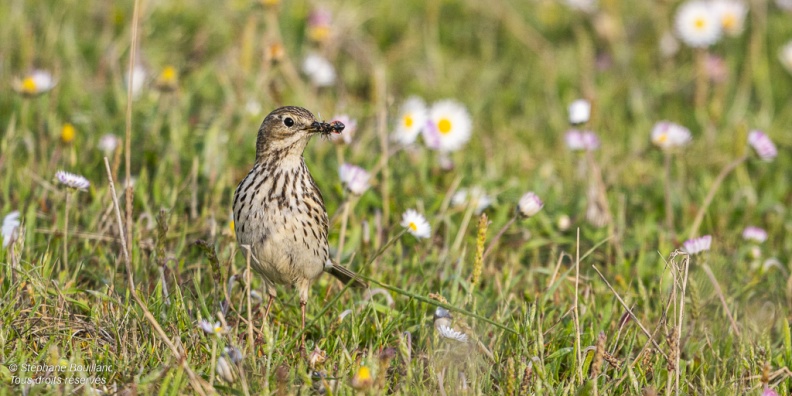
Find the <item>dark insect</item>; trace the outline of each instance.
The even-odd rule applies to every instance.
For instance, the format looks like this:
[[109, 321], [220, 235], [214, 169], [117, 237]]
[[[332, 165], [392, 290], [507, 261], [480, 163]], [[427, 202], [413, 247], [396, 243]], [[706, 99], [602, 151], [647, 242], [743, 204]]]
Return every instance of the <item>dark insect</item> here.
[[330, 131], [339, 134], [342, 132], [345, 127], [345, 126], [342, 122], [338, 121], [332, 121], [330, 124]]

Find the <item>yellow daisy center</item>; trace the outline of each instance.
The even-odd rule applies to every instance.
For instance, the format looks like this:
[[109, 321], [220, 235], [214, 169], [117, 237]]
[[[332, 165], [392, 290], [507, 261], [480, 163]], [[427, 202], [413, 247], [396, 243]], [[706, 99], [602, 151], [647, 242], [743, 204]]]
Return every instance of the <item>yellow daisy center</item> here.
[[358, 379], [362, 381], [366, 381], [371, 379], [371, 374], [369, 368], [365, 366], [363, 366], [359, 369], [358, 374]]
[[168, 66], [163, 69], [163, 70], [161, 74], [161, 79], [165, 82], [171, 82], [175, 81], [176, 77], [176, 71], [174, 67], [172, 66]]
[[438, 128], [439, 132], [445, 135], [451, 132], [452, 126], [451, 121], [446, 118], [442, 118], [438, 123]]
[[706, 20], [703, 18], [699, 17], [694, 20], [694, 25], [696, 29], [701, 30], [705, 28], [706, 26]]
[[656, 142], [659, 143], [664, 143], [668, 138], [668, 134], [666, 133], [662, 133], [664, 134], [660, 134], [656, 139]]
[[309, 37], [314, 41], [319, 42], [323, 42], [327, 40], [330, 35], [330, 26], [314, 26], [309, 29]]
[[417, 232], [418, 227], [417, 226], [415, 222], [410, 222], [408, 226], [413, 232]]
[[24, 92], [33, 93], [37, 91], [37, 85], [35, 81], [32, 77], [25, 77], [22, 82], [22, 89]]
[[736, 17], [732, 14], [725, 14], [722, 19], [722, 24], [724, 28], [728, 30], [733, 28], [736, 27], [736, 22], [737, 24]]
[[61, 132], [61, 140], [65, 143], [70, 143], [74, 140], [76, 132], [76, 131], [73, 125], [69, 123], [67, 123], [63, 125]]
[[214, 328], [214, 332], [219, 334], [220, 333], [222, 332], [223, 328], [220, 326]]
[[413, 123], [413, 118], [409, 115], [405, 115], [404, 118], [404, 123], [405, 127], [409, 128], [412, 127]]

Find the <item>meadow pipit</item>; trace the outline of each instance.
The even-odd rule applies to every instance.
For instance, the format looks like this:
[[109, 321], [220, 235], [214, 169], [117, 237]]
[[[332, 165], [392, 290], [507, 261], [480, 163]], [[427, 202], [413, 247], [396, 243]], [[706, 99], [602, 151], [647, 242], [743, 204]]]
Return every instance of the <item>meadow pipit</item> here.
[[256, 146], [256, 158], [254, 166], [238, 186], [235, 192], [233, 211], [237, 241], [242, 246], [249, 246], [251, 253], [251, 267], [263, 278], [269, 298], [265, 313], [265, 320], [276, 295], [275, 283], [293, 285], [299, 292], [303, 330], [310, 284], [324, 272], [328, 272], [345, 283], [354, 282], [354, 286], [366, 287], [365, 283], [353, 272], [335, 263], [330, 259], [328, 241], [328, 217], [322, 196], [307, 167], [303, 157], [303, 152], [310, 138], [317, 134], [340, 133], [345, 126], [339, 122], [328, 123], [317, 121], [313, 114], [304, 108], [288, 106], [276, 109], [265, 118], [258, 131]]

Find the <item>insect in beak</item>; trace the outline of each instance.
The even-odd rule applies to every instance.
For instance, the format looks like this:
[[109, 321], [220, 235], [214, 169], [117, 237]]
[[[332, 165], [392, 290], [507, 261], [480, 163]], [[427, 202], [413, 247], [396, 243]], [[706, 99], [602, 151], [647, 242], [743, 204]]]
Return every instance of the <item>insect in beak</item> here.
[[340, 134], [346, 126], [339, 121], [333, 121], [329, 123], [316, 121], [311, 124], [313, 130], [322, 134], [327, 135], [333, 133]]

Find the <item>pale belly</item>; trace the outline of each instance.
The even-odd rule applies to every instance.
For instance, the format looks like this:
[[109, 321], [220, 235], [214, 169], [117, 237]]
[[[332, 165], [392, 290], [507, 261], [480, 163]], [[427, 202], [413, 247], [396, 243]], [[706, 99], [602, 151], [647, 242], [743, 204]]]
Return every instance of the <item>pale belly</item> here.
[[286, 217], [284, 213], [263, 215], [267, 220], [259, 227], [252, 227], [252, 232], [237, 233], [238, 242], [242, 245], [250, 245], [252, 255], [251, 266], [269, 281], [278, 284], [295, 284], [304, 279], [312, 280], [318, 278], [323, 271], [328, 256], [323, 245], [327, 241], [321, 241], [319, 237], [314, 235], [309, 228], [301, 226], [299, 216]]
[[242, 246], [243, 257], [247, 257], [247, 252], [244, 246], [251, 246], [251, 266], [270, 283], [292, 285], [316, 279], [321, 275], [329, 258], [327, 239], [327, 217], [320, 194], [307, 174], [307, 168], [304, 173], [294, 171], [276, 172], [263, 179], [247, 178], [240, 185], [235, 194], [234, 214], [235, 228], [238, 243]]

